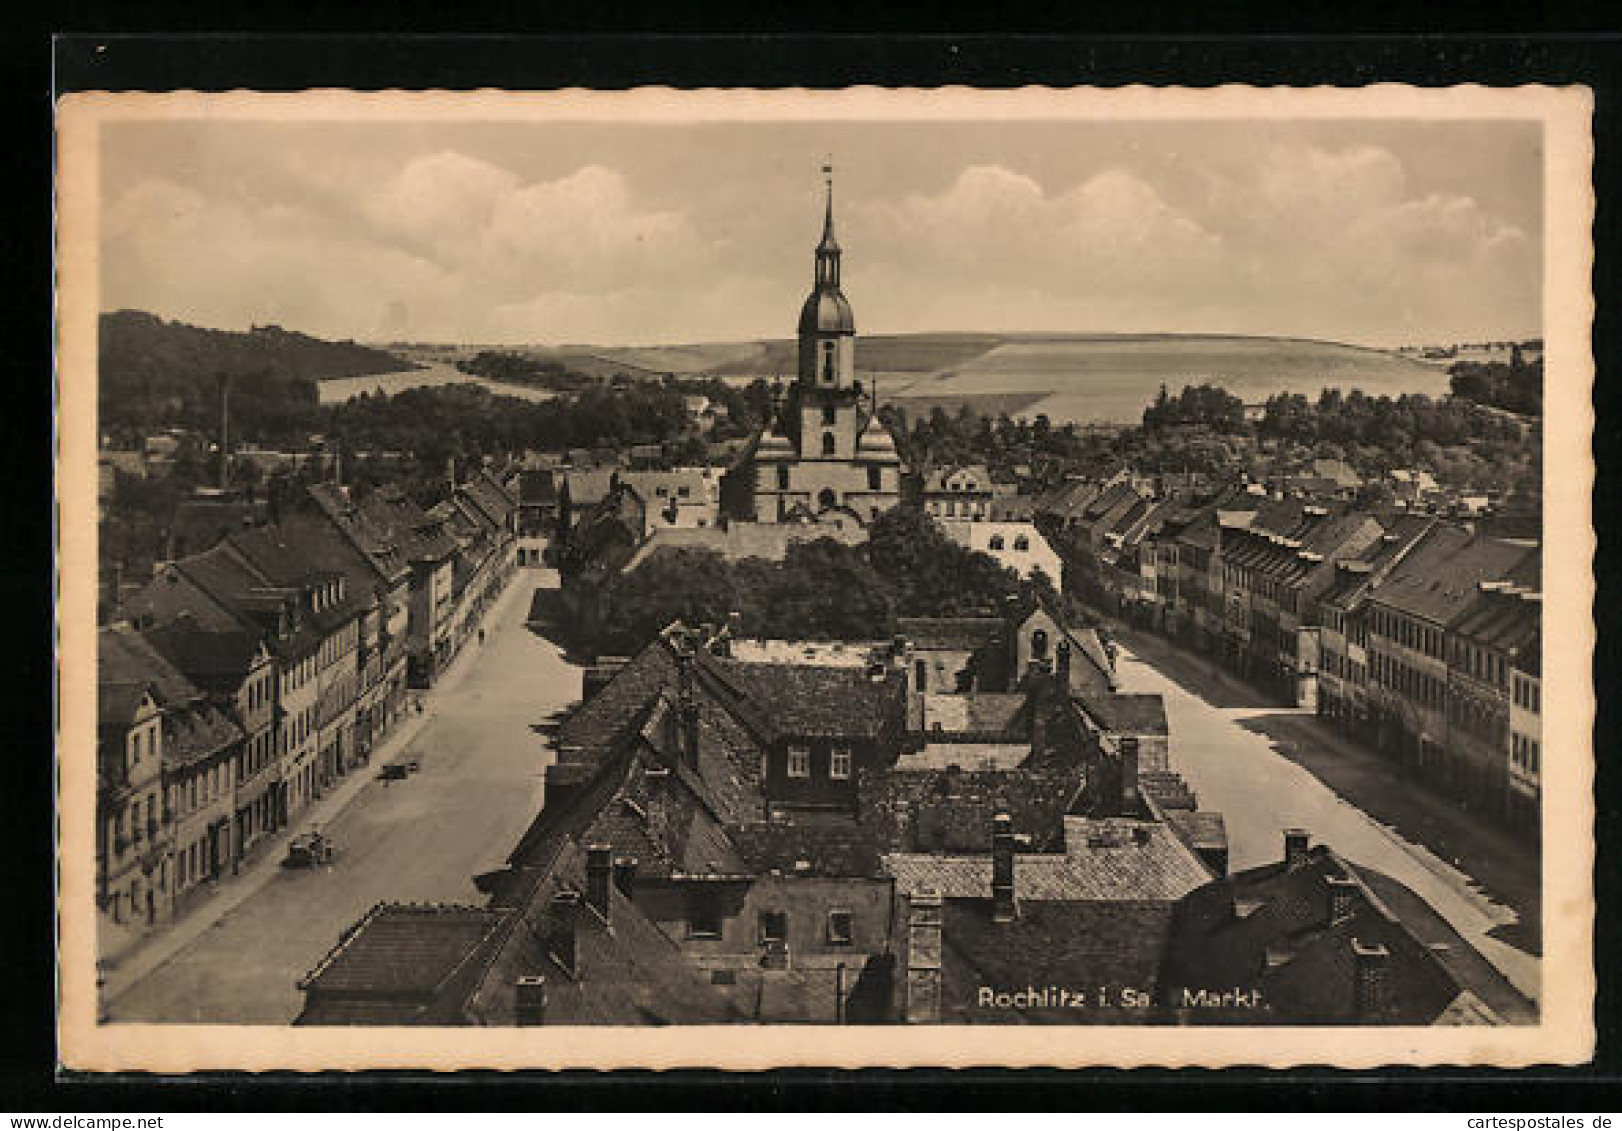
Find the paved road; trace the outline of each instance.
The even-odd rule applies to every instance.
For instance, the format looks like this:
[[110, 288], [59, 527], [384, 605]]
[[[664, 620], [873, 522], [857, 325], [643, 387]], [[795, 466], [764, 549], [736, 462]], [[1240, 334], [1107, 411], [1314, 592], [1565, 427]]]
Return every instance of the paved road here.
[[552, 571], [521, 571], [489, 617], [486, 643], [472, 642], [442, 684], [430, 694], [432, 716], [407, 748], [423, 768], [403, 782], [369, 782], [342, 813], [324, 826], [338, 845], [338, 857], [330, 869], [284, 871], [111, 1004], [112, 1020], [272, 1023], [290, 1022], [303, 1006], [294, 982], [322, 959], [344, 930], [380, 900], [483, 903], [471, 877], [499, 865], [540, 808], [543, 768], [553, 758], [548, 741], [533, 728], [579, 697], [580, 672], [523, 623], [536, 584], [557, 585]]
[[[1223, 812], [1230, 843], [1230, 867], [1234, 872], [1282, 857], [1282, 829], [1299, 825], [1349, 859], [1392, 876], [1424, 898], [1524, 994], [1536, 1000], [1540, 987], [1538, 958], [1504, 940], [1519, 917], [1511, 907], [1487, 894], [1477, 879], [1363, 810], [1378, 809], [1377, 784], [1368, 779], [1343, 798], [1308, 767], [1312, 762], [1299, 747], [1313, 743], [1310, 713], [1263, 704], [1261, 695], [1236, 681], [1195, 671], [1202, 662], [1183, 657], [1167, 644], [1127, 633], [1118, 663], [1123, 691], [1160, 693], [1164, 697], [1172, 736], [1173, 765], [1197, 792], [1201, 808]], [[1175, 678], [1135, 655], [1133, 646], [1179, 677]], [[1330, 761], [1334, 755], [1320, 749], [1313, 754]], [[1385, 789], [1403, 787], [1388, 779]]]

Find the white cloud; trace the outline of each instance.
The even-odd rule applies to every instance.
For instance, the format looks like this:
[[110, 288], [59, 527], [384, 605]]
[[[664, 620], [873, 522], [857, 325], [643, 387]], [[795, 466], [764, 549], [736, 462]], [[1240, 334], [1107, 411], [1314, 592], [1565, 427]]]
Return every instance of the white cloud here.
[[[103, 305], [137, 307], [214, 326], [273, 320], [327, 336], [401, 335], [465, 340], [651, 342], [789, 335], [807, 285], [817, 217], [778, 191], [758, 203], [707, 188], [704, 150], [657, 175], [631, 151], [583, 153], [575, 164], [513, 164], [443, 136], [436, 145], [345, 162], [339, 150], [249, 147], [239, 138], [204, 162], [150, 161], [112, 184], [103, 218]], [[847, 254], [844, 280], [864, 333], [916, 329], [1223, 330], [1377, 341], [1512, 334], [1537, 328], [1541, 247], [1536, 231], [1496, 215], [1461, 177], [1442, 185], [1386, 146], [1261, 142], [1240, 154], [1185, 137], [1173, 162], [1118, 148], [1091, 167], [1074, 159], [1060, 173], [1040, 162], [982, 150], [928, 174], [894, 153], [895, 176], [842, 195], [837, 223]]]

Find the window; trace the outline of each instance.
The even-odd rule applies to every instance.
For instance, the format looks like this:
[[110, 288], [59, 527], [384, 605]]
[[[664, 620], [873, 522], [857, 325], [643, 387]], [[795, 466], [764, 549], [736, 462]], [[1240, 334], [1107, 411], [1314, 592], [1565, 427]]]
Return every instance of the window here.
[[1030, 547], [1029, 538], [1023, 535], [1021, 535], [1015, 538], [1014, 547], [1015, 551], [1028, 551]]
[[688, 937], [705, 938], [720, 938], [722, 934], [723, 918], [718, 891], [707, 888], [698, 888], [689, 892], [688, 901]]
[[835, 453], [836, 443], [834, 435], [830, 432], [823, 433], [821, 444], [822, 452], [823, 457], [832, 457]]
[[759, 942], [763, 945], [786, 942], [786, 913], [779, 911], [762, 911], [759, 916]]
[[791, 778], [810, 778], [810, 752], [808, 747], [801, 745], [793, 745], [788, 748], [787, 765], [787, 775]]
[[1045, 630], [1038, 628], [1031, 635], [1031, 654], [1034, 659], [1045, 659], [1048, 652], [1049, 638]]
[[853, 915], [848, 909], [832, 909], [828, 912], [827, 925], [827, 942], [832, 945], [850, 945], [853, 941]]
[[822, 348], [823, 357], [822, 378], [825, 383], [831, 383], [834, 379], [835, 344], [831, 342], [824, 342]]
[[877, 491], [882, 488], [881, 469], [875, 466], [871, 466], [867, 468], [867, 477], [868, 489], [871, 491]]
[[789, 486], [790, 471], [788, 465], [780, 465], [777, 469], [777, 486], [779, 490], [786, 490]]
[[915, 661], [915, 691], [923, 692], [928, 690], [928, 666], [925, 660], [920, 659]]
[[830, 765], [830, 778], [837, 780], [847, 780], [851, 777], [853, 757], [851, 748], [847, 746], [840, 746], [834, 748], [831, 754]]
[[833, 426], [836, 422], [836, 408], [832, 405], [825, 405], [822, 409], [822, 423], [826, 426]]

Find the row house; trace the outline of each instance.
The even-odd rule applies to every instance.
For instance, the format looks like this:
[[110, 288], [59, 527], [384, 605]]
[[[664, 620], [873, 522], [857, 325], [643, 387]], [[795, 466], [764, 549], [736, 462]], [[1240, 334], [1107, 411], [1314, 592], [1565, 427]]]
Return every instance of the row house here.
[[1504, 578], [1480, 581], [1478, 599], [1453, 627], [1449, 642], [1448, 728], [1443, 777], [1471, 802], [1522, 824], [1535, 824], [1539, 791], [1539, 687], [1540, 607], [1538, 554], [1531, 554]]
[[378, 596], [375, 604], [362, 619], [357, 656], [358, 681], [354, 743], [356, 755], [364, 760], [406, 711], [412, 570], [397, 532], [371, 512], [353, 504], [346, 489], [325, 483], [308, 487], [308, 512], [325, 520], [339, 532], [354, 553], [335, 556], [335, 563], [344, 569], [349, 587], [357, 591], [369, 588]]
[[[1480, 747], [1508, 752], [1507, 711], [1502, 707], [1510, 692], [1510, 658], [1501, 647], [1484, 648], [1459, 634], [1488, 590], [1539, 552], [1535, 543], [1478, 536], [1466, 529], [1446, 523], [1434, 526], [1367, 599], [1371, 720], [1377, 747], [1400, 755], [1404, 763], [1460, 792], [1471, 789], [1468, 779], [1485, 780], [1479, 772], [1469, 768], [1487, 760], [1470, 751]], [[1460, 738], [1449, 741], [1455, 718], [1466, 717]]]
[[173, 913], [177, 899], [200, 883], [219, 877], [232, 861], [233, 773], [244, 739], [242, 728], [129, 625], [104, 628], [98, 636], [98, 738], [97, 896], [109, 952]]
[[[302, 807], [349, 771], [364, 763], [368, 755], [356, 745], [356, 710], [360, 698], [361, 642], [369, 618], [375, 634], [381, 600], [365, 582], [371, 580], [358, 556], [331, 524], [307, 515], [287, 515], [279, 524], [236, 535], [226, 543], [261, 577], [261, 587], [298, 611], [299, 623], [315, 646], [300, 661], [307, 667], [308, 682], [299, 689], [314, 701], [307, 725], [315, 759], [300, 768], [307, 781], [299, 785], [298, 807]], [[351, 574], [357, 574], [363, 584], [351, 584]]]
[[1388, 520], [1380, 540], [1356, 557], [1345, 558], [1335, 563], [1335, 579], [1318, 595], [1319, 649], [1317, 713], [1351, 734], [1369, 734], [1371, 715], [1369, 692], [1368, 612], [1366, 602], [1368, 595], [1398, 565], [1436, 521], [1430, 517], [1398, 515]]
[[[1523, 638], [1518, 653], [1511, 666], [1510, 737], [1511, 749], [1505, 795], [1506, 816], [1512, 825], [1535, 837], [1540, 835], [1541, 792], [1541, 624], [1530, 635]], [[1531, 606], [1540, 603], [1541, 594], [1523, 591], [1516, 595]]]
[[[357, 504], [356, 511], [370, 525], [377, 528], [405, 561], [409, 570], [406, 641], [407, 677], [409, 687], [424, 688], [432, 685], [454, 657], [453, 637], [456, 611], [454, 577], [458, 546], [442, 518], [427, 513], [396, 486], [381, 487]], [[392, 567], [386, 561], [382, 565], [386, 572]]]
[[162, 625], [188, 614], [204, 631], [248, 631], [270, 654], [274, 671], [277, 763], [274, 770], [272, 820], [281, 825], [308, 806], [351, 763], [355, 698], [358, 687], [357, 654], [361, 618], [376, 599], [366, 593], [352, 594], [341, 571], [313, 567], [283, 540], [278, 526], [237, 533], [209, 551], [159, 566], [152, 582], [129, 602], [132, 620], [141, 629]]
[[286, 809], [280, 791], [277, 709], [277, 676], [273, 656], [261, 637], [240, 627], [208, 630], [189, 613], [146, 629], [142, 634], [147, 643], [184, 674], [239, 725], [245, 734], [232, 774], [230, 864], [233, 871], [257, 841], [281, 827]]
[[450, 647], [454, 656], [477, 631], [480, 620], [510, 580], [517, 563], [516, 507], [510, 495], [488, 472], [482, 472], [457, 488], [450, 497], [429, 510], [430, 515], [443, 520], [445, 529], [458, 545], [452, 572], [454, 609]]
[[1334, 562], [1343, 557], [1354, 557], [1378, 541], [1384, 530], [1374, 516], [1291, 500], [1265, 504], [1246, 525], [1224, 532], [1222, 555], [1224, 598], [1224, 655], [1238, 673], [1273, 685], [1298, 706], [1315, 706], [1320, 645], [1315, 600], [1335, 579]]

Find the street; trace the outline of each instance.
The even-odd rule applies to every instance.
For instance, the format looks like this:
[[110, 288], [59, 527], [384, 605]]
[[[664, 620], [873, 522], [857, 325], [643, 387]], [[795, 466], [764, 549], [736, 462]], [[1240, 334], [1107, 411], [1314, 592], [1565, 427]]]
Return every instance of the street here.
[[441, 683], [428, 694], [430, 717], [396, 758], [419, 758], [422, 768], [401, 781], [377, 781], [378, 762], [359, 771], [370, 778], [341, 812], [322, 826], [336, 844], [337, 857], [329, 867], [281, 871], [110, 1004], [110, 1019], [125, 1021], [288, 1023], [303, 1007], [296, 984], [337, 942], [341, 933], [380, 901], [484, 903], [472, 877], [499, 866], [540, 809], [543, 769], [552, 756], [548, 740], [535, 729], [580, 696], [580, 670], [564, 661], [556, 647], [525, 628], [524, 617], [536, 585], [557, 586], [555, 571], [521, 570], [486, 619], [486, 641], [471, 640]]
[[1540, 986], [1535, 927], [1537, 922], [1538, 863], [1536, 849], [1486, 827], [1483, 821], [1445, 810], [1446, 802], [1419, 794], [1373, 753], [1359, 751], [1330, 734], [1310, 711], [1267, 704], [1263, 694], [1155, 636], [1129, 631], [1120, 633], [1119, 673], [1123, 692], [1156, 692], [1164, 696], [1171, 736], [1172, 763], [1197, 793], [1200, 808], [1224, 814], [1230, 846], [1230, 871], [1235, 872], [1281, 858], [1284, 827], [1299, 826], [1349, 860], [1388, 874], [1423, 898], [1527, 997], [1537, 1000]]

